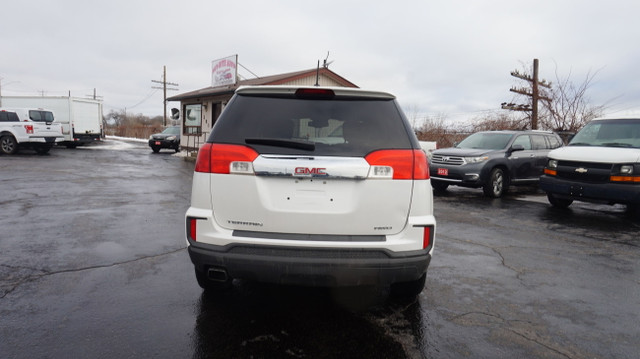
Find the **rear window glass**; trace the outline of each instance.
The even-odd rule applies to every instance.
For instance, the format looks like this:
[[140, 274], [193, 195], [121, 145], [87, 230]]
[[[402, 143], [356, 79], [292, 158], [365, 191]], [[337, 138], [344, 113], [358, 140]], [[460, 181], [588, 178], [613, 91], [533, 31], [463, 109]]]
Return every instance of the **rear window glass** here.
[[53, 113], [49, 111], [34, 110], [30, 110], [29, 113], [29, 117], [32, 121], [41, 122], [50, 122], [54, 121]]
[[246, 144], [264, 154], [300, 154], [352, 156], [363, 156], [375, 150], [412, 148], [412, 143], [406, 129], [407, 125], [394, 100], [365, 100], [359, 99], [337, 100], [328, 100], [262, 97], [258, 96], [236, 95], [224, 111], [214, 126], [208, 142], [242, 144]]
[[0, 112], [0, 122], [17, 122], [20, 120], [15, 112], [1, 111]]

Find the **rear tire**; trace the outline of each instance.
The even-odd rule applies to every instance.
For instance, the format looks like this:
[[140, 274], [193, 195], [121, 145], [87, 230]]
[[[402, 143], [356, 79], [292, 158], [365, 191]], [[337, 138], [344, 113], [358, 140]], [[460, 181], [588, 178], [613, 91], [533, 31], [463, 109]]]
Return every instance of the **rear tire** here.
[[437, 181], [431, 180], [431, 184], [434, 190], [438, 192], [445, 192], [447, 189], [449, 185], [448, 183], [445, 183]]
[[233, 284], [232, 285], [233, 279], [228, 276], [226, 281], [214, 281], [208, 278], [206, 272], [202, 272], [195, 268], [195, 275], [198, 283], [200, 287], [204, 290], [208, 292], [221, 292], [226, 291], [232, 288]]
[[494, 168], [491, 172], [488, 180], [483, 187], [484, 194], [489, 197], [494, 198], [498, 198], [503, 196], [507, 192], [508, 184], [508, 177], [501, 168]]
[[390, 292], [391, 296], [398, 298], [412, 299], [419, 295], [423, 290], [425, 286], [426, 278], [426, 272], [421, 277], [414, 281], [395, 283], [391, 285]]
[[43, 146], [38, 146], [34, 148], [37, 154], [42, 155], [44, 155], [48, 153], [53, 146], [54, 145], [41, 145]]
[[564, 199], [555, 197], [552, 193], [547, 193], [547, 197], [550, 204], [555, 207], [558, 208], [563, 208], [563, 209], [567, 208], [572, 204], [573, 200], [571, 199]]
[[3, 135], [0, 139], [0, 151], [4, 154], [11, 155], [16, 153], [18, 149], [18, 145], [16, 140], [12, 135], [8, 134], [9, 135]]

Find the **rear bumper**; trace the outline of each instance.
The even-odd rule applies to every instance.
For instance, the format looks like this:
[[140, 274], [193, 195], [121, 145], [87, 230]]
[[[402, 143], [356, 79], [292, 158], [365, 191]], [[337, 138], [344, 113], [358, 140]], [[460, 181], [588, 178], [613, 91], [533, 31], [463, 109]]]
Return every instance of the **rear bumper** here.
[[101, 138], [100, 134], [90, 133], [91, 134], [78, 133], [74, 133], [73, 135], [74, 139], [73, 139], [75, 143], [85, 144], [97, 141], [99, 141]]
[[548, 193], [551, 193], [560, 198], [591, 202], [631, 204], [640, 204], [640, 185], [627, 183], [604, 183], [598, 184], [573, 181], [556, 178], [544, 174], [540, 179], [539, 185], [542, 190]]
[[427, 271], [431, 258], [429, 249], [398, 253], [383, 249], [337, 249], [288, 247], [239, 244], [220, 246], [193, 242], [189, 240], [188, 252], [192, 262], [198, 271], [205, 272], [210, 268], [225, 270], [230, 277], [280, 284], [315, 286], [329, 286], [388, 285], [393, 283], [410, 281], [418, 279]]
[[54, 143], [63, 141], [64, 137], [62, 136], [30, 136], [28, 142], [32, 144], [38, 143], [39, 144], [48, 144], [46, 143], [54, 144]]

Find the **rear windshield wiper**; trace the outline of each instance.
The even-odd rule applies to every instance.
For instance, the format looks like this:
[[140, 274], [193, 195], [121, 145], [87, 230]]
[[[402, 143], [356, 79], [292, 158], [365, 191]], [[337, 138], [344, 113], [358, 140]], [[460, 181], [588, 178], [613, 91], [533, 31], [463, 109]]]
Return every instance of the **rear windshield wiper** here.
[[315, 151], [315, 144], [305, 141], [287, 140], [283, 139], [261, 138], [249, 138], [244, 140], [246, 144], [263, 145], [281, 147], [297, 149], [308, 151]]
[[575, 143], [571, 143], [567, 146], [591, 146], [591, 144], [582, 142], [579, 142]]
[[632, 147], [632, 145], [627, 143], [616, 142], [612, 142], [610, 143], [605, 143], [601, 144], [604, 146], [611, 147]]

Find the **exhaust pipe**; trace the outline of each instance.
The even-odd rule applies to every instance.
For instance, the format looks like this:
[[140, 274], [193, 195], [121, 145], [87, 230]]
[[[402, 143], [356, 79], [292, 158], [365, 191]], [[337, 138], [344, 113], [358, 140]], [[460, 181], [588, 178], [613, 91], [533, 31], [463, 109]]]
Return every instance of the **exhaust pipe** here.
[[229, 278], [225, 269], [221, 268], [209, 268], [207, 272], [207, 278], [213, 281], [222, 282], [227, 282]]

